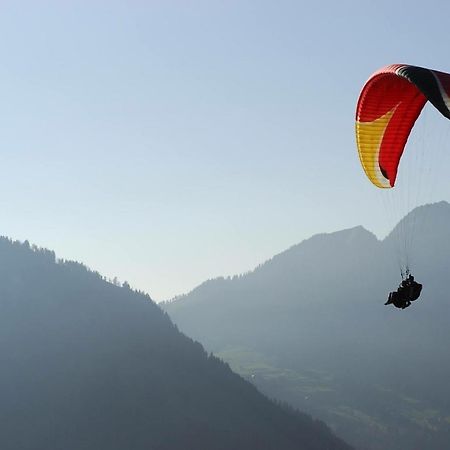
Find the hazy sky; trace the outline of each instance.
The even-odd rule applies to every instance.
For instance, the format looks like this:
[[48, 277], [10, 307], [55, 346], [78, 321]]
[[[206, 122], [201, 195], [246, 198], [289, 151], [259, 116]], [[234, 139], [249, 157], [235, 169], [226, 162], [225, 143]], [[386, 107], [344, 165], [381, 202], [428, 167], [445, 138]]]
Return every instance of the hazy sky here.
[[[373, 71], [386, 64], [400, 61], [450, 72], [448, 26], [449, 2], [351, 1], [306, 2], [298, 1], [89, 1], [58, 1], [0, 2], [0, 114], [2, 151], [0, 184], [1, 234], [54, 249], [59, 257], [78, 260], [108, 276], [116, 276], [160, 300], [188, 291], [207, 278], [245, 272], [266, 259], [317, 232], [330, 231], [362, 224], [382, 237], [390, 226], [378, 191], [368, 182], [360, 167], [354, 143], [354, 109], [361, 86]], [[431, 161], [433, 190], [424, 200], [450, 199], [450, 158], [445, 151]], [[441, 139], [432, 149], [443, 148], [448, 124], [429, 108], [418, 126], [418, 142], [432, 143], [436, 128]]]

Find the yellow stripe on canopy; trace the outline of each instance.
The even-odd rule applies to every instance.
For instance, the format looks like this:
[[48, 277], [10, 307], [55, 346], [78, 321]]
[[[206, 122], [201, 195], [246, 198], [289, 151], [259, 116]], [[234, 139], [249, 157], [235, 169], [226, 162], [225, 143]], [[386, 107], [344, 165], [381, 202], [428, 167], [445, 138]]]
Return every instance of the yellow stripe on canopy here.
[[360, 160], [365, 172], [368, 177], [377, 187], [384, 188], [391, 188], [389, 181], [381, 172], [379, 164], [379, 155], [381, 143], [386, 129], [394, 113], [396, 108], [393, 109], [374, 121], [368, 122], [364, 122], [356, 121], [356, 137]]

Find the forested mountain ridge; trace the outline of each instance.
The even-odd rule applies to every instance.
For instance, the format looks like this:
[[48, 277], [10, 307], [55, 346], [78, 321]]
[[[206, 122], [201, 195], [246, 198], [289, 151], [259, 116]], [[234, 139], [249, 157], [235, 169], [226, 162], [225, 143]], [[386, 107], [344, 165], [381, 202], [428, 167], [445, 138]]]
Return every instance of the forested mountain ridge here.
[[150, 450], [279, 449], [343, 450], [351, 448], [334, 436], [324, 424], [305, 415], [274, 403], [258, 392], [252, 385], [235, 374], [219, 359], [206, 353], [202, 346], [179, 332], [168, 316], [147, 295], [131, 290], [127, 283], [120, 286], [107, 282], [98, 274], [77, 263], [56, 260], [53, 252], [0, 237], [0, 384], [1, 388], [0, 417], [1, 421], [0, 448], [7, 450], [44, 450], [54, 449], [77, 450]]
[[[415, 448], [440, 449], [450, 446], [450, 363], [448, 345], [450, 341], [448, 279], [450, 272], [450, 205], [444, 201], [415, 209], [399, 223], [388, 237], [381, 241], [362, 227], [314, 236], [272, 258], [245, 275], [207, 281], [188, 294], [162, 305], [180, 329], [204, 344], [207, 349], [223, 357], [237, 371], [250, 380], [269, 396], [284, 400], [326, 421], [342, 436], [358, 448], [382, 450], [401, 450]], [[422, 296], [408, 309], [402, 311], [384, 305], [388, 292], [399, 284], [398, 249], [404, 245], [404, 230], [414, 230], [411, 257], [413, 273], [424, 286]]]

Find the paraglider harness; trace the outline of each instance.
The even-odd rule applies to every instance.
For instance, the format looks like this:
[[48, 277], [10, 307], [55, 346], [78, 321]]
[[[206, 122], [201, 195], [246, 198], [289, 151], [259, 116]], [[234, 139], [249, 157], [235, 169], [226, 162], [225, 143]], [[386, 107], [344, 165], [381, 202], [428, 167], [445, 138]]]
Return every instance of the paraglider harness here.
[[390, 293], [387, 301], [385, 305], [393, 304], [395, 307], [399, 308], [404, 309], [411, 305], [411, 302], [419, 298], [422, 288], [422, 284], [417, 283], [414, 278], [407, 267], [404, 273], [402, 271], [402, 281], [396, 291]]

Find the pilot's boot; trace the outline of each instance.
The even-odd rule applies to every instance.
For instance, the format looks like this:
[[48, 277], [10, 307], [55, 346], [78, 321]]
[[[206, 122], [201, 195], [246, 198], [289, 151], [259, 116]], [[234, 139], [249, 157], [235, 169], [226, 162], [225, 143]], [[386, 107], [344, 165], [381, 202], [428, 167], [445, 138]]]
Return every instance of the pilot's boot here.
[[393, 295], [392, 291], [389, 295], [388, 299], [386, 303], [383, 305], [388, 305], [393, 303], [393, 297], [392, 293]]

